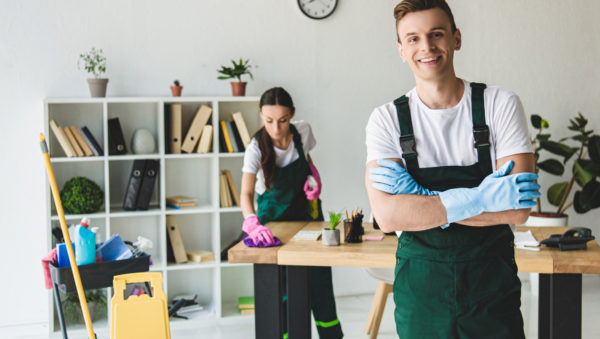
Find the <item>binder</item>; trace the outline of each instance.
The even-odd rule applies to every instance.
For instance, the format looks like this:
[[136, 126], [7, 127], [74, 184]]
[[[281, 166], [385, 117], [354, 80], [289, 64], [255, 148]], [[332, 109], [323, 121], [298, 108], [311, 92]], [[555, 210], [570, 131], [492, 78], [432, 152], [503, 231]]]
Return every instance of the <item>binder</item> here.
[[232, 143], [234, 142], [236, 143], [238, 148], [238, 152], [243, 152], [245, 151], [245, 147], [240, 135], [235, 121], [233, 120], [228, 122], [231, 124], [231, 125], [233, 133]]
[[126, 154], [127, 150], [123, 134], [119, 120], [119, 118], [113, 118], [108, 120], [108, 125], [109, 151], [109, 155], [119, 155]]
[[213, 129], [212, 125], [206, 125], [203, 129], [201, 135], [197, 151], [199, 153], [208, 153], [210, 150], [212, 142], [213, 136]]
[[187, 255], [184, 246], [176, 216], [172, 215], [166, 215], [167, 228], [167, 232], [173, 253], [175, 262], [179, 264], [187, 261]]
[[85, 156], [91, 156], [94, 154], [91, 149], [86, 142], [83, 137], [80, 133], [78, 129], [75, 125], [74, 125], [70, 127], [71, 133], [72, 133], [83, 152]]
[[77, 157], [82, 157], [85, 155], [84, 154], [77, 142], [69, 127], [59, 127], [63, 130], [69, 141], [76, 154]]
[[251, 142], [251, 138], [244, 120], [243, 116], [241, 112], [237, 112], [232, 114], [232, 117], [236, 124], [239, 133], [243, 143], [244, 147], [247, 147], [250, 142]]
[[240, 206], [240, 197], [238, 193], [238, 191], [235, 185], [231, 172], [228, 170], [224, 170], [223, 173], [225, 174], [233, 202], [233, 206]]
[[60, 145], [64, 152], [67, 157], [73, 157], [75, 156], [75, 152], [71, 146], [63, 130], [58, 126], [54, 120], [50, 120], [50, 126]]
[[230, 142], [232, 146], [233, 152], [235, 152], [236, 153], [240, 151], [237, 144], [234, 136], [233, 131], [232, 125], [230, 121], [225, 121], [225, 122], [227, 129], [227, 136], [229, 136]]
[[227, 123], [223, 120], [221, 120], [220, 123], [222, 133], [225, 141], [226, 149], [227, 152], [231, 153], [233, 152], [233, 148], [231, 144], [231, 140], [229, 136], [228, 131], [226, 124]]
[[199, 140], [200, 135], [203, 128], [206, 124], [212, 112], [212, 108], [206, 105], [201, 105], [198, 109], [188, 130], [183, 141], [181, 148], [182, 151], [188, 153], [192, 153], [196, 145]]
[[139, 192], [142, 182], [146, 160], [134, 160], [126, 192], [125, 193], [123, 204], [123, 208], [126, 210], [135, 210]]
[[219, 152], [222, 153], [226, 153], [228, 152], [223, 131], [220, 122], [217, 127], [217, 128], [219, 131]]
[[142, 182], [137, 199], [136, 208], [137, 209], [147, 210], [149, 207], [150, 201], [152, 197], [157, 176], [159, 167], [159, 160], [153, 160], [149, 159], [145, 161], [144, 175], [143, 176]]
[[180, 154], [182, 149], [181, 135], [182, 135], [182, 104], [171, 104], [170, 109], [170, 128], [169, 132], [170, 136], [170, 153], [175, 154]]
[[86, 126], [81, 127], [82, 135], [89, 140], [93, 150], [95, 150], [96, 155], [100, 156], [104, 155], [102, 147], [100, 145], [93, 136], [89, 130]]

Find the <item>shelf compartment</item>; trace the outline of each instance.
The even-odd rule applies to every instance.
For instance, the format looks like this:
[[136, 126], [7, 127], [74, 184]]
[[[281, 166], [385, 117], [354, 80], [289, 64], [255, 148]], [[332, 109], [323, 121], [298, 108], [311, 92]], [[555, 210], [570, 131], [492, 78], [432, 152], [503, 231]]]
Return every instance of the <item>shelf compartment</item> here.
[[113, 218], [111, 214], [110, 223], [110, 233], [109, 237], [115, 234], [119, 234], [123, 240], [127, 240], [133, 242], [137, 241], [137, 236], [142, 236], [152, 241], [153, 245], [152, 249], [149, 250], [151, 264], [150, 269], [154, 270], [155, 266], [160, 267], [163, 263], [160, 248], [161, 248], [160, 244], [164, 239], [162, 234], [161, 217], [159, 216], [134, 216], [118, 218]]
[[242, 212], [236, 213], [220, 213], [220, 243], [221, 249], [225, 249], [240, 236], [243, 219]]
[[[101, 188], [103, 192], [106, 192], [104, 174], [104, 162], [95, 162], [57, 163], [53, 164], [53, 171], [55, 175], [56, 183], [61, 193], [65, 184], [68, 180], [74, 177], [85, 177], [91, 180]], [[57, 217], [57, 213], [53, 196], [50, 194], [51, 204], [51, 217]], [[104, 201], [99, 211], [93, 213], [101, 213], [105, 212], [106, 201]], [[105, 193], [102, 199], [105, 200]]]
[[[165, 114], [164, 115], [165, 136], [171, 135], [170, 129], [171, 121], [166, 121], [170, 119], [171, 104], [181, 104], [181, 145], [185, 140], [185, 138], [199, 107], [205, 105], [214, 110], [212, 101], [200, 101], [196, 100], [192, 101], [184, 101], [172, 100], [174, 101], [165, 102], [164, 109]], [[202, 155], [206, 156], [208, 154], [198, 154], [196, 153], [199, 141], [199, 137], [195, 145], [192, 153], [181, 153], [169, 154], [170, 152], [165, 151], [169, 156]], [[164, 144], [166, 150], [170, 150], [170, 138], [165, 137]], [[206, 125], [212, 125], [212, 112], [211, 115], [207, 120]]]
[[178, 214], [176, 217], [177, 222], [186, 253], [198, 250], [210, 251], [214, 254], [215, 258], [213, 261], [200, 263], [200, 265], [211, 263], [214, 264], [218, 257], [216, 242], [215, 240], [216, 236], [213, 231], [213, 226], [215, 223], [215, 214]]
[[[103, 103], [47, 103], [48, 123], [53, 120], [61, 127], [66, 127], [74, 125], [79, 128], [86, 126], [104, 150], [103, 137]], [[62, 149], [54, 133], [48, 125], [46, 138], [48, 142], [49, 150], [49, 154], [51, 158], [58, 157], [66, 157], [65, 153]], [[80, 157], [78, 158], [87, 160], [93, 157]]]
[[160, 179], [162, 176], [160, 172], [160, 166], [157, 174], [148, 210], [125, 211], [123, 208], [123, 202], [128, 186], [134, 161], [132, 159], [127, 161], [113, 161], [109, 162], [110, 192], [109, 198], [110, 204], [110, 212], [117, 214], [137, 213], [142, 215], [145, 214], [157, 213], [160, 209], [159, 193], [160, 189]]
[[166, 197], [180, 195], [193, 197], [198, 199], [197, 206], [214, 206], [212, 201], [213, 181], [214, 164], [216, 159], [195, 158], [191, 159], [174, 158], [165, 160]]
[[183, 294], [191, 294], [197, 296], [196, 301], [205, 308], [204, 309], [189, 315], [190, 319], [186, 320], [173, 318], [172, 321], [181, 321], [185, 322], [194, 319], [210, 317], [214, 317], [216, 313], [215, 308], [216, 300], [215, 300], [217, 284], [215, 282], [217, 278], [217, 270], [213, 267], [204, 267], [190, 270], [178, 270], [168, 271], [167, 278], [167, 293], [168, 303], [171, 303], [174, 297]]
[[221, 292], [222, 298], [221, 303], [223, 304], [221, 317], [241, 315], [238, 309], [238, 298], [244, 296], [254, 296], [253, 271], [253, 266], [230, 266], [230, 267], [221, 267]]
[[[109, 102], [107, 105], [108, 109], [107, 116], [108, 119], [119, 118], [119, 120], [127, 150], [127, 155], [134, 155], [132, 147], [132, 139], [136, 130], [141, 129], [145, 129], [149, 130], [153, 137], [155, 142], [155, 150], [152, 154], [159, 155], [159, 146], [162, 141], [162, 134], [159, 133], [159, 105], [154, 102]], [[140, 155], [144, 158], [150, 155]]]

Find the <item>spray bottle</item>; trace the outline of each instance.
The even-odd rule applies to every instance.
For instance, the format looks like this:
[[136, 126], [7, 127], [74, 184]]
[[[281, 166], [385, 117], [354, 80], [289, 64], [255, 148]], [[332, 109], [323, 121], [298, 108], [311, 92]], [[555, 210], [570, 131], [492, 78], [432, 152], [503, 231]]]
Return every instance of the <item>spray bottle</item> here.
[[76, 249], [76, 261], [77, 265], [84, 265], [94, 263], [96, 262], [96, 233], [88, 229], [89, 225], [89, 219], [85, 217], [81, 219], [80, 224], [76, 228], [76, 239], [75, 243]]

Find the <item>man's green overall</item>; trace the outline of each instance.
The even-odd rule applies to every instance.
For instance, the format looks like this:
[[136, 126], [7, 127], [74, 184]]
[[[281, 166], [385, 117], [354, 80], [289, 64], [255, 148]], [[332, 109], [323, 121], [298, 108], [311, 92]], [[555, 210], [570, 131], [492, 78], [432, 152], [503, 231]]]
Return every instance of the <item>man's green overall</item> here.
[[[305, 156], [300, 135], [294, 126], [290, 123], [290, 128], [299, 158], [283, 168], [276, 168], [275, 179], [269, 189], [257, 197], [258, 207], [257, 215], [260, 221], [264, 225], [271, 221], [286, 221], [313, 220], [310, 216], [308, 210], [308, 202], [303, 189], [306, 180], [311, 171]], [[343, 337], [340, 323], [337, 317], [335, 301], [333, 293], [331, 267], [310, 267], [309, 275], [310, 279], [311, 307], [320, 338], [336, 339]], [[284, 270], [282, 280], [284, 284], [284, 301], [287, 295], [286, 286], [286, 275]], [[316, 221], [323, 221], [320, 199], [318, 203], [319, 215]]]
[[[522, 315], [520, 311], [520, 299], [521, 283], [517, 276], [517, 268], [514, 258], [514, 235], [507, 224], [484, 227], [470, 227], [454, 223], [445, 229], [439, 227], [419, 232], [402, 232], [398, 241], [394, 288], [395, 318], [398, 336], [402, 339], [451, 338], [504, 338], [509, 339], [524, 338]], [[442, 191], [460, 187], [476, 187], [492, 170], [492, 162], [490, 154], [489, 130], [486, 124], [483, 95], [486, 85], [471, 82], [472, 94], [472, 116], [475, 145], [478, 155], [478, 163], [468, 166], [451, 166], [419, 168], [408, 100], [405, 95], [394, 101], [398, 115], [401, 134], [400, 141], [407, 170], [419, 184], [430, 190]]]

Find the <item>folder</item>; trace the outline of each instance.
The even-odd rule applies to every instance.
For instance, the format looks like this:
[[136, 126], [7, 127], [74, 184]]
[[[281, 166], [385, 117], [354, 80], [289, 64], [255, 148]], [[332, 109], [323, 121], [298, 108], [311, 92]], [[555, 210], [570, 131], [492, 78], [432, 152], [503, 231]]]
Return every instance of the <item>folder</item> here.
[[126, 154], [127, 150], [123, 134], [119, 120], [119, 118], [113, 118], [108, 120], [108, 125], [109, 151], [109, 155], [119, 155]]
[[92, 147], [92, 148], [98, 156], [102, 156], [104, 155], [102, 147], [100, 145], [94, 137], [86, 126], [83, 126], [81, 129], [82, 134], [90, 143]]
[[77, 142], [69, 127], [60, 127], [64, 132], [67, 137], [68, 140], [75, 152], [77, 157], [82, 157], [85, 155], [84, 154]]
[[219, 176], [220, 194], [220, 201], [221, 207], [230, 207], [231, 205], [230, 200], [231, 202], [230, 193], [228, 187], [226, 176], [224, 174], [220, 174]]
[[180, 154], [182, 144], [181, 140], [182, 130], [182, 104], [171, 104], [170, 109], [169, 123], [170, 127], [169, 133], [170, 137], [170, 154]]
[[208, 153], [210, 150], [212, 142], [213, 136], [213, 129], [212, 125], [206, 125], [203, 129], [201, 135], [197, 151], [199, 153]]
[[225, 121], [221, 119], [220, 124], [222, 133], [225, 141], [226, 149], [227, 152], [231, 153], [233, 152], [233, 148], [231, 142], [231, 140], [229, 136], [227, 126]]
[[73, 126], [69, 127], [72, 133], [83, 152], [85, 156], [90, 156], [94, 155], [94, 154], [91, 149], [86, 142], [83, 137], [80, 133], [78, 129], [74, 124]]
[[239, 129], [237, 127], [236, 122], [232, 120], [233, 121], [229, 121], [232, 127], [233, 134], [232, 143], [234, 142], [236, 143], [238, 148], [238, 152], [243, 152], [245, 151], [245, 147], [243, 142], [239, 133]]
[[126, 210], [136, 210], [136, 204], [139, 192], [142, 182], [146, 160], [141, 160], [134, 160], [128, 184], [126, 192], [124, 197], [123, 208]]
[[236, 124], [236, 125], [244, 146], [244, 148], [248, 146], [248, 145], [251, 141], [251, 138], [244, 120], [243, 116], [241, 112], [237, 112], [232, 114], [232, 117]]
[[198, 141], [203, 128], [206, 124], [212, 112], [212, 108], [206, 105], [201, 105], [198, 109], [188, 130], [183, 141], [181, 148], [182, 151], [188, 153], [192, 153]]
[[58, 126], [54, 120], [50, 120], [50, 126], [60, 145], [64, 152], [67, 157], [72, 157], [76, 156], [75, 152], [71, 146], [69, 141], [63, 130]]
[[137, 199], [136, 209], [148, 210], [150, 202], [154, 189], [159, 167], [159, 160], [154, 160], [148, 159], [145, 163], [144, 173], [141, 186], [139, 192]]
[[183, 263], [187, 261], [187, 256], [177, 220], [174, 215], [166, 215], [167, 228], [167, 232], [169, 239], [173, 252], [174, 258], [176, 263]]
[[226, 139], [227, 141], [227, 136], [229, 136], [230, 142], [232, 146], [233, 152], [237, 153], [238, 152], [240, 151], [237, 144], [234, 136], [233, 131], [232, 125], [230, 121], [225, 121], [226, 126], [227, 128], [227, 132]]
[[238, 191], [235, 185], [231, 172], [228, 170], [224, 170], [223, 173], [225, 174], [233, 202], [233, 206], [240, 206], [240, 197], [238, 193]]

